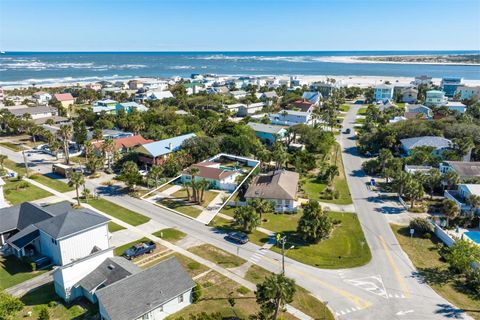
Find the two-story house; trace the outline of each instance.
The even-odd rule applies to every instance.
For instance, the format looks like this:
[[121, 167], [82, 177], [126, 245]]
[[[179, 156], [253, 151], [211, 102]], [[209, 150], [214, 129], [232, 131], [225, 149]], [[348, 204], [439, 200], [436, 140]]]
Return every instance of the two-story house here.
[[376, 101], [389, 100], [393, 100], [394, 86], [385, 84], [381, 84], [374, 87], [374, 96]]

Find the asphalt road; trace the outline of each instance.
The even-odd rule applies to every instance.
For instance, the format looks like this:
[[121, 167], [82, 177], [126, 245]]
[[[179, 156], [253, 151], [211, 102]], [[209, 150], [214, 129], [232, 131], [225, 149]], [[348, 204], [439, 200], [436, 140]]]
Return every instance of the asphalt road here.
[[[417, 276], [415, 269], [401, 248], [390, 228], [385, 215], [399, 213], [404, 209], [396, 202], [380, 202], [377, 193], [368, 189], [366, 184], [370, 179], [363, 174], [361, 168], [362, 158], [357, 154], [353, 130], [351, 134], [341, 134], [337, 138], [343, 149], [342, 155], [348, 182], [357, 213], [372, 253], [372, 260], [365, 266], [358, 268], [338, 270], [328, 270], [320, 269], [286, 258], [286, 274], [317, 297], [326, 302], [338, 319], [470, 319], [462, 311], [457, 309], [439, 296]], [[279, 272], [281, 256], [269, 250], [265, 250], [251, 243], [239, 247], [225, 240], [224, 235], [205, 225], [156, 206], [148, 202], [119, 193], [113, 188], [95, 185], [88, 181], [86, 187], [100, 191], [101, 195], [120, 205], [148, 216], [166, 226], [178, 228], [194, 239], [219, 247], [273, 272]], [[52, 172], [50, 160], [44, 162], [36, 161], [36, 156], [32, 156], [32, 169], [44, 173]], [[353, 128], [358, 106], [353, 106], [346, 116], [344, 122], [345, 128]], [[23, 162], [22, 155], [0, 147], [1, 152], [7, 154], [12, 161]], [[323, 319], [320, 313], [317, 318]]]

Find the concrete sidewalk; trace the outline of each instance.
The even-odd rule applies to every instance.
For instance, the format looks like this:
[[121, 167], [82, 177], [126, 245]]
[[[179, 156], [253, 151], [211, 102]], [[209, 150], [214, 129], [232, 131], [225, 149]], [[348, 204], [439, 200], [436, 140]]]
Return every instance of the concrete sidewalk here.
[[52, 275], [55, 270], [52, 270], [31, 279], [23, 282], [15, 286], [5, 289], [5, 292], [13, 296], [18, 297], [22, 296], [28, 292], [46, 284], [53, 281]]

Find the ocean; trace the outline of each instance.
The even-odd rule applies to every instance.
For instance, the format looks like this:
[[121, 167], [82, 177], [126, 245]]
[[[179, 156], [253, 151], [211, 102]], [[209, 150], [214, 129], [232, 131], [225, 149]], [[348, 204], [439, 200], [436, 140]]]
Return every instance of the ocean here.
[[348, 63], [328, 62], [328, 57], [354, 56], [459, 54], [479, 53], [476, 51], [322, 51], [312, 52], [307, 52], [67, 52], [8, 52], [0, 54], [0, 86], [25, 85], [34, 83], [39, 86], [54, 83], [70, 83], [105, 80], [120, 80], [136, 77], [156, 77], [189, 76], [193, 73], [227, 75], [309, 75], [352, 76], [385, 76], [412, 77], [420, 75], [428, 75], [435, 78], [447, 76], [455, 76], [476, 80], [480, 79], [480, 66], [416, 64]]

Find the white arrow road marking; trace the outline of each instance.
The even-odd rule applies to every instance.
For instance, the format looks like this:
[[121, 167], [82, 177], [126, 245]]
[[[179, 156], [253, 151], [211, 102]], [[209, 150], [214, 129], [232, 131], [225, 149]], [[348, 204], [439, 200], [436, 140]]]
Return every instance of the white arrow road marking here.
[[413, 310], [408, 310], [404, 311], [400, 311], [396, 313], [397, 316], [401, 316], [405, 315], [409, 313], [413, 313], [415, 311]]
[[349, 279], [343, 280], [346, 282], [372, 293], [383, 297], [387, 299], [388, 299], [388, 295], [387, 293], [383, 282], [381, 276], [369, 276], [371, 277], [367, 277], [355, 279]]

